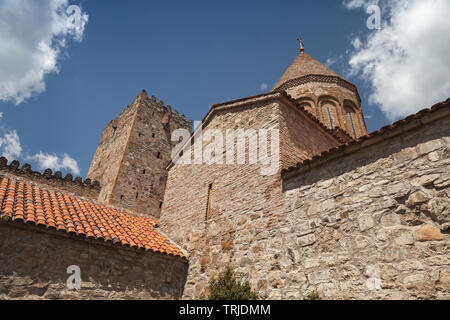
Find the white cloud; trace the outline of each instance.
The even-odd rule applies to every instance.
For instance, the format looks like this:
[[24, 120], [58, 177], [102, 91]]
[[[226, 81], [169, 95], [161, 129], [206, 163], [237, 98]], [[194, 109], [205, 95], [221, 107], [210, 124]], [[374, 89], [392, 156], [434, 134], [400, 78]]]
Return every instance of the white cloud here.
[[260, 90], [263, 91], [267, 90], [269, 87], [267, 83], [262, 83], [260, 86]]
[[361, 38], [357, 37], [353, 39], [352, 44], [355, 49], [359, 49], [361, 48], [363, 44], [360, 39]]
[[80, 174], [80, 169], [79, 169], [77, 161], [69, 156], [68, 154], [64, 154], [61, 158], [54, 154], [49, 154], [41, 152], [33, 156], [27, 158], [27, 160], [35, 161], [37, 164], [40, 170], [44, 170], [48, 168], [52, 169], [54, 171], [66, 170], [71, 172], [77, 175]]
[[330, 67], [336, 63], [338, 59], [336, 58], [328, 58], [325, 63], [326, 66], [329, 67]]
[[2, 120], [3, 116], [3, 112], [0, 112], [0, 120]]
[[5, 134], [3, 138], [0, 138], [0, 154], [8, 159], [14, 159], [19, 157], [22, 153], [22, 148], [21, 146], [19, 137], [16, 130], [12, 130], [14, 131], [9, 131]]
[[6, 158], [10, 161], [22, 158], [26, 161], [29, 161], [37, 165], [39, 170], [44, 170], [49, 168], [55, 171], [65, 170], [78, 175], [80, 174], [80, 169], [76, 160], [72, 158], [67, 154], [63, 154], [61, 158], [55, 154], [48, 154], [41, 151], [39, 153], [32, 156], [24, 155], [23, 149], [21, 143], [20, 138], [16, 130], [7, 130], [0, 126], [1, 131], [5, 132], [2, 138], [0, 135], [0, 155]]
[[[360, 43], [356, 39], [352, 42], [356, 50], [351, 56], [349, 62], [352, 75], [359, 74], [370, 82], [373, 90], [369, 102], [380, 106], [384, 114], [391, 120], [408, 115], [450, 97], [450, 43], [449, 39], [450, 29], [450, 0], [383, 0], [378, 3], [381, 5], [383, 22], [381, 30], [375, 30], [368, 36], [367, 40]], [[347, 8], [354, 8], [365, 7], [375, 1], [352, 0], [343, 2]]]
[[345, 0], [344, 2], [344, 6], [348, 9], [355, 9], [363, 7], [366, 8], [370, 5], [379, 3], [379, 0]]
[[88, 20], [88, 16], [80, 10], [78, 6], [68, 6], [68, 0], [0, 0], [0, 101], [11, 101], [18, 104], [29, 98], [34, 94], [45, 92], [45, 76], [50, 73], [59, 73], [58, 61], [61, 55], [61, 50], [66, 46], [67, 40], [72, 39], [78, 41], [82, 40], [85, 26]]

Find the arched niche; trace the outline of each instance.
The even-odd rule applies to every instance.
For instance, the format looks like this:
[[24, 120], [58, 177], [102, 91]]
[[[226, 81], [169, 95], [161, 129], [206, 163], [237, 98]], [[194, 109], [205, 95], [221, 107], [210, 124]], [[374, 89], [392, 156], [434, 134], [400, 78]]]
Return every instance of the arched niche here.
[[346, 129], [348, 133], [350, 133], [356, 140], [358, 137], [358, 135], [361, 123], [360, 118], [361, 116], [359, 111], [355, 104], [352, 101], [348, 100], [344, 100], [345, 126]]
[[311, 114], [316, 116], [315, 103], [313, 99], [306, 97], [298, 99], [297, 100], [297, 101], [300, 107], [304, 108], [307, 112], [311, 113]]
[[333, 129], [340, 125], [338, 108], [339, 106], [339, 101], [333, 97], [329, 96], [323, 96], [319, 98], [319, 108], [322, 116], [321, 119], [322, 121], [328, 128]]

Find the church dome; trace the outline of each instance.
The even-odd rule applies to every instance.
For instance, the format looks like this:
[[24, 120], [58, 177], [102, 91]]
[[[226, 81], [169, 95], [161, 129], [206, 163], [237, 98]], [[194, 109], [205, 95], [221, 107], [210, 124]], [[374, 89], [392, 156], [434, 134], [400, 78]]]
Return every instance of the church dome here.
[[348, 81], [332, 70], [312, 57], [304, 51], [302, 42], [302, 46], [299, 54], [285, 72], [279, 81], [277, 82], [272, 91], [277, 92], [284, 91], [300, 104], [299, 105], [313, 115], [326, 126], [330, 129], [340, 128], [356, 139], [367, 134], [367, 130], [363, 114], [361, 108], [361, 100], [356, 86]]

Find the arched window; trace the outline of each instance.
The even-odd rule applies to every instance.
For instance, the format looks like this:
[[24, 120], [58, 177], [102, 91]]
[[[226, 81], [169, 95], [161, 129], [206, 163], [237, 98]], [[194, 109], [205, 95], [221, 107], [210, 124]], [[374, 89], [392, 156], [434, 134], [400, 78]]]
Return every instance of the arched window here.
[[348, 130], [353, 133], [355, 140], [358, 137], [356, 129], [357, 127], [357, 115], [355, 106], [351, 103], [349, 102], [345, 102], [344, 109], [347, 119], [347, 130]]
[[339, 126], [338, 120], [336, 107], [336, 103], [330, 100], [325, 100], [321, 102], [322, 112], [327, 123], [324, 123], [332, 129], [334, 129], [338, 124]]
[[313, 100], [309, 98], [300, 98], [302, 99], [298, 99], [297, 101], [300, 107], [304, 109], [311, 114], [315, 116], [317, 116], [316, 113], [316, 111], [314, 107], [315, 105]]

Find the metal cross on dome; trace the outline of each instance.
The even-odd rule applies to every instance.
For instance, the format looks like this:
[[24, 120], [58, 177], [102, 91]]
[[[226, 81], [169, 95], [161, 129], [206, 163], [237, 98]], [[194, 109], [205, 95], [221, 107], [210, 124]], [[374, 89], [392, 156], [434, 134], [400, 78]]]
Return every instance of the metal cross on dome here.
[[300, 46], [300, 51], [303, 52], [304, 52], [304, 43], [302, 39], [303, 38], [297, 38], [298, 42], [299, 40]]

